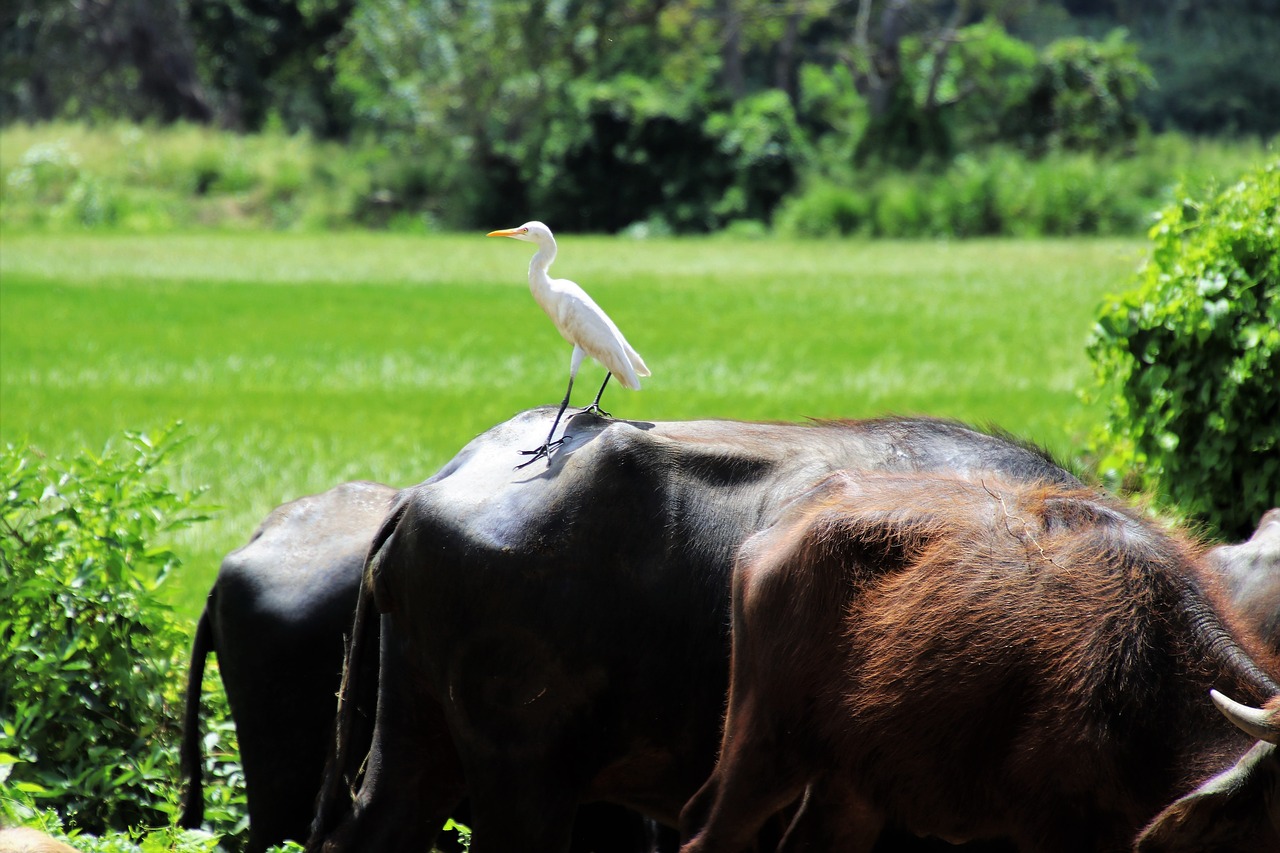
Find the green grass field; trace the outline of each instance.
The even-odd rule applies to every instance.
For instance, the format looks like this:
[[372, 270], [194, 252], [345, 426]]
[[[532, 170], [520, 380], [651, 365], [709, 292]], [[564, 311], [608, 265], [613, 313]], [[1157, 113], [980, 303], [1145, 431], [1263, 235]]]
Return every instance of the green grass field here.
[[[153, 429], [181, 418], [191, 439], [172, 477], [176, 486], [209, 485], [207, 503], [221, 507], [214, 519], [182, 534], [178, 549], [186, 563], [171, 592], [183, 617], [195, 618], [222, 554], [240, 544], [274, 505], [352, 479], [374, 479], [403, 487], [428, 477], [473, 436], [524, 408], [559, 402], [571, 351], [529, 296], [524, 278], [531, 246], [473, 236], [235, 234], [211, 236], [5, 236], [0, 242], [0, 441], [30, 442], [49, 454], [97, 447], [124, 429]], [[646, 420], [712, 418], [787, 420], [924, 413], [998, 425], [1070, 456], [1094, 417], [1076, 398], [1090, 371], [1082, 346], [1102, 295], [1125, 288], [1143, 247], [1139, 240], [916, 242], [797, 242], [720, 238], [642, 241], [566, 236], [552, 274], [576, 279], [612, 315], [655, 372], [640, 394], [612, 388], [603, 402], [618, 417]], [[604, 372], [591, 362], [582, 373], [574, 402], [588, 403]]]

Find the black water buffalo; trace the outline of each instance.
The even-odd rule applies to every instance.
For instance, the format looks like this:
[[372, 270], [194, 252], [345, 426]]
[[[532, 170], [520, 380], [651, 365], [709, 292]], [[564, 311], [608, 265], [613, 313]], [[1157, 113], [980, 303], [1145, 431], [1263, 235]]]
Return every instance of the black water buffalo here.
[[[238, 735], [250, 817], [248, 853], [291, 839], [305, 840], [310, 830], [325, 757], [332, 750], [337, 693], [341, 678], [345, 638], [349, 636], [365, 559], [372, 540], [397, 490], [367, 481], [339, 485], [322, 494], [301, 498], [274, 509], [245, 545], [225, 557], [196, 632], [188, 686], [186, 717], [182, 747], [183, 775], [188, 782], [181, 823], [192, 829], [203, 823], [203, 805], [200, 778], [199, 701], [205, 658], [215, 651]], [[676, 841], [638, 816], [606, 803], [585, 807], [575, 826], [573, 850], [583, 853], [646, 853], [660, 844], [672, 850]], [[370, 681], [355, 704], [371, 722], [376, 698], [376, 682]], [[357, 737], [367, 745], [370, 731], [367, 727]], [[375, 655], [364, 665], [377, 667], [376, 649], [367, 649]], [[454, 816], [467, 820], [465, 809]]]
[[1255, 532], [1247, 542], [1215, 547], [1205, 557], [1224, 579], [1228, 596], [1234, 608], [1249, 625], [1254, 626], [1272, 649], [1280, 653], [1280, 507], [1264, 514]]
[[[1199, 548], [1090, 491], [928, 475], [892, 476], [836, 473], [743, 547], [734, 575], [732, 678], [721, 756], [714, 773], [685, 809], [686, 853], [737, 853], [750, 848], [760, 820], [804, 795], [807, 801], [788, 833], [795, 850], [869, 851], [885, 818], [895, 818], [914, 831], [957, 840], [1007, 835], [1026, 853], [1139, 850], [1143, 853], [1259, 853], [1280, 850], [1279, 662], [1249, 634], [1234, 631], [1214, 573], [1200, 564]], [[1212, 690], [1266, 709], [1235, 708]], [[1238, 722], [1239, 730], [1219, 714], [1215, 701]]]
[[[273, 509], [245, 545], [225, 557], [198, 624], [193, 645], [182, 750], [183, 777], [189, 779], [181, 822], [184, 827], [199, 827], [204, 816], [200, 776], [199, 699], [206, 655], [215, 651], [238, 737], [250, 816], [248, 851], [253, 853], [288, 839], [305, 839], [309, 831], [325, 758], [332, 749], [336, 695], [341, 677], [345, 635], [350, 632], [363, 564], [374, 534], [385, 515], [397, 490], [381, 484], [355, 481]], [[358, 705], [372, 707], [373, 690]]]
[[[745, 537], [767, 525], [784, 504], [825, 473], [840, 468], [895, 471], [940, 470], [1078, 485], [1077, 480], [1036, 449], [946, 421], [898, 419], [804, 425], [768, 425], [725, 422], [643, 423], [576, 417], [550, 466], [514, 471], [520, 451], [544, 438], [553, 409], [526, 412], [478, 437], [430, 480], [401, 494], [374, 542], [353, 638], [353, 660], [370, 644], [381, 644], [377, 721], [372, 750], [346, 749], [328, 771], [311, 850], [418, 850], [464, 793], [472, 798], [473, 853], [548, 853], [565, 849], [573, 810], [581, 800], [619, 802], [673, 826], [685, 801], [706, 778], [715, 761], [727, 685], [729, 578], [734, 554]], [[360, 690], [375, 674], [355, 666], [343, 693]], [[354, 803], [345, 792], [359, 784]]]

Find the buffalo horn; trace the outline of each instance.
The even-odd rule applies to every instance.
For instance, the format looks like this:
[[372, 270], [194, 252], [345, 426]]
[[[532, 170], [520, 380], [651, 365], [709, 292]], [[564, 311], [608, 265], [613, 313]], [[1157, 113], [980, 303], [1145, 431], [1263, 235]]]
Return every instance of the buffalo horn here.
[[1258, 739], [1274, 744], [1280, 743], [1280, 725], [1269, 712], [1241, 704], [1211, 688], [1210, 694], [1212, 699], [1224, 716], [1244, 732]]

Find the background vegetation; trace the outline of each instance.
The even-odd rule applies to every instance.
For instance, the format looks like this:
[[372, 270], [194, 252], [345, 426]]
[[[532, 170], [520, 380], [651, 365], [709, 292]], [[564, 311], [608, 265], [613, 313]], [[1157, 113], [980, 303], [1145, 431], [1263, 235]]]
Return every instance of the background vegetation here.
[[[537, 216], [565, 231], [682, 233], [779, 226], [787, 233], [863, 233], [882, 236], [1014, 234], [1141, 233], [1145, 213], [1166, 202], [1183, 169], [1232, 180], [1257, 141], [1238, 151], [1210, 150], [1150, 131], [1270, 140], [1280, 129], [1280, 72], [1258, 59], [1280, 38], [1280, 0], [1232, 0], [1203, 8], [1141, 0], [856, 0], [628, 0], [616, 3], [407, 0], [117, 0], [51, 7], [37, 0], [16, 0], [4, 29], [0, 116], [12, 137], [6, 140], [6, 227], [67, 225], [155, 230], [229, 221], [302, 229], [343, 224], [480, 230]], [[189, 125], [169, 134], [110, 125], [120, 120], [223, 126], [247, 134], [229, 143]]]
[[[472, 437], [518, 410], [557, 399], [566, 349], [523, 290], [524, 253], [479, 234], [537, 217], [563, 235], [556, 272], [584, 282], [648, 357], [657, 374], [639, 395], [619, 394], [610, 407], [622, 417], [784, 419], [926, 413], [994, 424], [1043, 443], [1115, 488], [1144, 490], [1165, 510], [1196, 517], [1210, 534], [1245, 535], [1263, 508], [1279, 502], [1280, 218], [1274, 144], [1280, 129], [1280, 65], [1261, 61], [1280, 40], [1280, 0], [1171, 5], [1150, 0], [626, 0], [622, 2], [394, 0], [17, 0], [0, 11], [0, 436], [5, 499], [0, 520], [0, 821], [41, 825], [92, 851], [235, 850], [246, 828], [234, 733], [213, 668], [206, 677], [207, 833], [169, 829], [175, 799], [174, 714], [187, 637], [220, 561], [276, 504], [359, 477], [405, 486], [427, 477]], [[185, 445], [164, 425], [185, 420]]]

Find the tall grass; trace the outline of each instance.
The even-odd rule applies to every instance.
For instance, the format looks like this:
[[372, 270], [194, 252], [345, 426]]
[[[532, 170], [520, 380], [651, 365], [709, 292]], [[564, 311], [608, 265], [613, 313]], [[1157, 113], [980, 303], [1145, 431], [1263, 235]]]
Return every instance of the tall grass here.
[[1034, 160], [1008, 149], [991, 148], [964, 154], [944, 165], [908, 173], [878, 170], [861, 172], [843, 171], [839, 177], [818, 177], [783, 204], [776, 217], [777, 231], [794, 236], [860, 235], [897, 238], [1004, 235], [1021, 236], [1141, 234], [1150, 223], [1154, 211], [1171, 202], [1180, 188], [1194, 195], [1235, 181], [1242, 173], [1260, 164], [1275, 147], [1275, 141], [1241, 140], [1228, 144], [1170, 134], [1143, 139], [1133, 153], [1105, 155], [1059, 151]]
[[[188, 565], [176, 582], [183, 614], [195, 615], [221, 555], [242, 543], [272, 506], [345, 480], [367, 478], [402, 486], [424, 480], [474, 436], [521, 409], [558, 402], [566, 379], [570, 349], [528, 296], [524, 279], [527, 247], [473, 236], [234, 234], [202, 237], [4, 236], [0, 246], [0, 441], [29, 440], [50, 453], [97, 446], [123, 429], [148, 429], [181, 418], [193, 439], [175, 476], [177, 486], [211, 485], [209, 500], [224, 509], [177, 544]], [[818, 242], [721, 238], [637, 241], [567, 236], [554, 272], [586, 285], [645, 356], [655, 374], [639, 394], [612, 388], [604, 402], [618, 417], [640, 419], [734, 418], [787, 420], [923, 413], [994, 423], [1070, 454], [1096, 419], [1074, 393], [1089, 373], [1082, 346], [1101, 295], [1119, 289], [1135, 266], [1140, 245], [1130, 241]], [[584, 399], [604, 374], [594, 365], [583, 369], [578, 395]]]
[[371, 147], [316, 141], [305, 133], [289, 134], [277, 129], [244, 136], [200, 126], [179, 124], [163, 127], [119, 123], [90, 126], [76, 122], [39, 125], [9, 125], [0, 132], [0, 173], [3, 177], [4, 204], [0, 222], [9, 231], [98, 229], [152, 233], [195, 228], [244, 229], [248, 228], [315, 229], [350, 223], [374, 192], [370, 182], [379, 160], [386, 156]]

